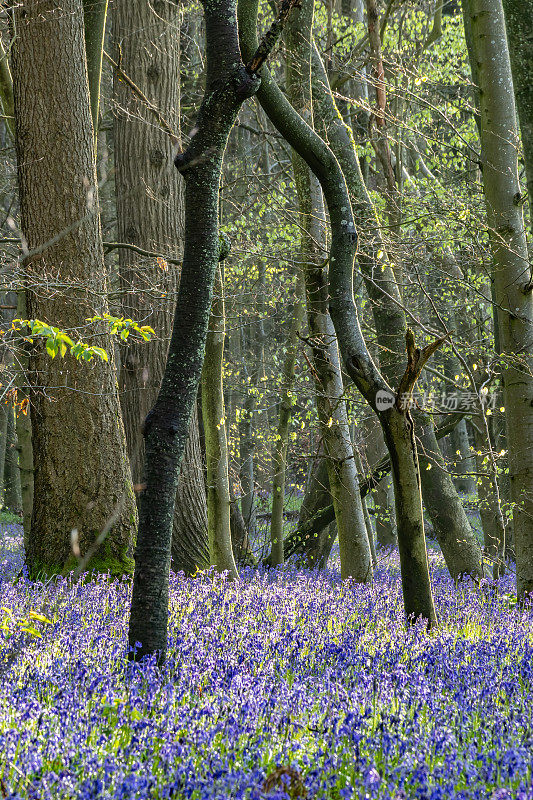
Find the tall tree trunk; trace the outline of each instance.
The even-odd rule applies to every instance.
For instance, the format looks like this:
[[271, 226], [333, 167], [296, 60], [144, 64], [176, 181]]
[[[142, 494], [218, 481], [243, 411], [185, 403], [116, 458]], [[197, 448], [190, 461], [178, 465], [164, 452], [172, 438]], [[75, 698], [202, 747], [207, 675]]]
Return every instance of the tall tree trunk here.
[[514, 90], [522, 140], [529, 199], [530, 219], [533, 223], [533, 0], [503, 0], [503, 5], [508, 46], [510, 57]]
[[533, 591], [533, 377], [531, 353], [533, 342], [533, 299], [529, 277], [529, 262], [522, 210], [517, 201], [520, 190], [518, 178], [516, 117], [511, 72], [501, 0], [465, 0], [463, 7], [466, 25], [472, 25], [472, 57], [475, 61], [480, 92], [481, 140], [483, 183], [494, 266], [494, 289], [501, 360], [512, 499], [514, 503], [513, 519], [517, 567], [517, 591], [520, 598]]
[[[75, 338], [79, 330], [85, 340], [94, 335], [109, 354], [109, 364], [98, 359], [90, 364], [49, 358], [43, 345], [36, 345], [30, 356], [30, 376], [35, 490], [32, 529], [27, 558], [32, 573], [62, 571], [72, 566], [71, 533], [75, 528], [81, 557], [90, 557], [89, 567], [120, 573], [131, 570], [131, 548], [137, 519], [117, 390], [111, 337], [102, 325], [87, 328], [87, 317], [107, 312], [107, 281], [99, 222], [92, 128], [89, 101], [81, 0], [48, 1], [29, 0], [15, 9], [13, 64], [18, 170], [22, 229], [25, 240], [25, 272], [32, 289], [28, 290], [28, 315], [68, 330]], [[112, 524], [104, 543], [98, 549], [95, 539]]]
[[[31, 429], [31, 420], [29, 412], [29, 400], [26, 374], [28, 363], [27, 346], [23, 345], [20, 350], [15, 383], [17, 390], [17, 401], [21, 410], [16, 417], [16, 421], [23, 514], [23, 531], [25, 552], [28, 552], [33, 504], [33, 459]], [[15, 132], [13, 82], [7, 53], [4, 48], [0, 37], [0, 96], [5, 116], [6, 128], [14, 138]], [[19, 288], [17, 292], [17, 303], [16, 317], [22, 319], [27, 319], [26, 298], [24, 289]]]
[[281, 397], [278, 424], [273, 449], [272, 511], [271, 520], [271, 551], [269, 562], [273, 567], [284, 562], [283, 529], [283, 518], [289, 429], [294, 401], [293, 387], [294, 383], [296, 359], [298, 344], [298, 335], [303, 325], [305, 312], [302, 298], [303, 290], [300, 279], [297, 279], [297, 296], [291, 312], [291, 322], [286, 352], [282, 369]]
[[102, 69], [103, 50], [108, 4], [108, 0], [83, 0], [84, 18], [84, 27], [86, 51], [88, 80], [91, 111], [94, 132], [95, 150], [97, 137], [99, 116], [101, 73]]
[[[122, 361], [120, 377], [121, 402], [134, 484], [142, 485], [144, 452], [142, 422], [155, 401], [164, 370], [172, 324], [172, 315], [179, 278], [177, 266], [167, 263], [165, 256], [174, 259], [181, 257], [183, 230], [183, 184], [172, 165], [173, 142], [153, 113], [116, 71], [114, 89], [117, 108], [114, 125], [118, 240], [161, 255], [160, 259], [146, 258], [126, 249], [119, 249], [119, 265], [123, 295], [122, 307], [124, 315], [151, 325], [157, 334], [149, 343], [129, 344], [121, 350]], [[113, 9], [114, 39], [122, 69], [154, 106], [179, 138], [180, 85], [179, 32], [180, 9], [173, 2], [152, 4], [136, 0], [116, 0]], [[193, 413], [177, 490], [172, 552], [174, 569], [190, 574], [208, 565], [207, 512], [197, 417]]]
[[[29, 361], [28, 343], [23, 343], [19, 357], [18, 369], [16, 378], [17, 398], [20, 409], [16, 419], [17, 438], [19, 453], [19, 464], [21, 485], [23, 520], [23, 534], [25, 554], [29, 553], [31, 533], [31, 525], [33, 509], [34, 481], [32, 431], [30, 409], [29, 405], [30, 395], [27, 378], [27, 373]], [[17, 318], [27, 319], [26, 291], [21, 288], [17, 293]]]
[[12, 512], [18, 515], [22, 513], [21, 478], [19, 468], [15, 419], [15, 415], [13, 407], [10, 404], [7, 409], [7, 430], [4, 475], [4, 506]]
[[[175, 164], [185, 179], [185, 242], [182, 271], [168, 356], [158, 397], [144, 424], [146, 448], [145, 463], [145, 485], [140, 498], [140, 518], [129, 628], [129, 638], [133, 659], [156, 653], [160, 663], [166, 657], [171, 535], [178, 475], [201, 373], [212, 300], [213, 283], [220, 253], [218, 218], [219, 214], [219, 187], [223, 157], [228, 137], [242, 103], [257, 91], [259, 82], [255, 74], [264, 61], [260, 57], [245, 67], [240, 54], [234, 0], [203, 0], [206, 29], [206, 85], [193, 136], [186, 151], [176, 157]], [[265, 58], [269, 51], [265, 45]]]
[[[258, 386], [258, 354], [254, 346], [257, 342], [256, 332], [241, 328], [241, 351], [243, 359], [244, 397], [238, 429], [239, 433], [239, 454], [240, 458], [239, 475], [241, 490], [241, 513], [247, 529], [249, 537], [254, 538], [256, 530], [255, 464], [255, 434], [254, 425], [255, 419], [256, 393]], [[244, 360], [249, 354], [255, 361], [255, 365], [251, 375]]]
[[206, 344], [201, 386], [202, 402], [202, 414], [205, 436], [207, 471], [208, 523], [208, 534], [210, 562], [220, 572], [228, 571], [235, 579], [238, 575], [232, 549], [230, 514], [230, 496], [228, 472], [228, 452], [226, 434], [223, 388], [223, 368], [225, 329], [224, 284], [221, 266], [218, 267]]
[[[328, 311], [328, 296], [327, 275], [323, 261], [327, 252], [324, 246], [325, 224], [321, 189], [317, 180], [303, 160], [294, 152], [293, 168], [298, 196], [308, 324], [313, 354], [316, 400], [328, 471], [330, 490], [334, 505], [339, 543], [342, 578], [352, 577], [361, 582], [371, 581], [373, 573], [371, 554], [358, 484], [357, 473], [348, 423], [336, 334]], [[309, 120], [312, 125], [311, 80], [311, 36], [314, 0], [306, 0], [292, 16], [287, 26], [287, 92], [292, 104], [300, 113], [309, 114]]]
[[0, 501], [3, 506], [5, 503], [5, 478], [6, 456], [7, 439], [8, 417], [8, 406], [3, 398], [0, 402], [0, 475], [1, 479], [0, 490]]

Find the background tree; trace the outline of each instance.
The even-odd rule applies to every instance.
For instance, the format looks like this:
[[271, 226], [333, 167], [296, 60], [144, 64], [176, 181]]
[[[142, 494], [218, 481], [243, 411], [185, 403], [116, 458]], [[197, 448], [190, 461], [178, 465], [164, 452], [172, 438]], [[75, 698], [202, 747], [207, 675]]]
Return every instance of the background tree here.
[[[117, 232], [119, 241], [160, 256], [151, 258], [126, 248], [118, 248], [123, 314], [152, 326], [157, 334], [149, 343], [127, 343], [121, 350], [120, 388], [122, 409], [134, 484], [140, 487], [143, 481], [144, 452], [142, 423], [156, 399], [164, 369], [179, 278], [179, 262], [182, 255], [183, 221], [183, 184], [172, 165], [172, 152], [180, 140], [180, 12], [178, 5], [170, 2], [155, 4], [119, 0], [113, 7], [113, 28], [116, 62], [121, 67], [114, 70], [114, 149]], [[194, 409], [177, 488], [172, 551], [174, 568], [191, 574], [208, 564], [206, 499], [196, 411]]]
[[[31, 404], [35, 485], [31, 538], [27, 559], [32, 573], [60, 571], [72, 565], [71, 531], [82, 556], [91, 555], [91, 566], [120, 574], [131, 569], [132, 540], [136, 522], [136, 511], [129, 468], [125, 456], [125, 440], [120, 412], [111, 340], [102, 325], [88, 326], [87, 319], [97, 312], [107, 313], [107, 277], [103, 259], [85, 53], [82, 6], [78, 0], [67, 0], [63, 3], [27, 2], [14, 13], [13, 71], [21, 226], [24, 239], [24, 263], [29, 315], [83, 335], [84, 339], [94, 335], [107, 352], [109, 361], [95, 360], [90, 364], [73, 362], [66, 371], [62, 357], [51, 358], [42, 344], [31, 351], [30, 363]], [[96, 538], [112, 522], [112, 527], [98, 552], [93, 552]]]

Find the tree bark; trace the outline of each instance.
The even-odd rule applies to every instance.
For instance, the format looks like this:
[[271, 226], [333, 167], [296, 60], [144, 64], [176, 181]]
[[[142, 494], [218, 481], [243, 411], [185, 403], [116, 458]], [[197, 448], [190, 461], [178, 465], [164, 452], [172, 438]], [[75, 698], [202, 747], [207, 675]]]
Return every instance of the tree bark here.
[[210, 562], [220, 572], [228, 571], [231, 577], [237, 578], [238, 574], [232, 550], [230, 515], [230, 496], [228, 472], [228, 452], [226, 434], [223, 388], [223, 368], [225, 329], [224, 284], [220, 265], [217, 273], [206, 344], [201, 386], [202, 400], [202, 414], [205, 436], [207, 470], [208, 534]]
[[[31, 538], [27, 558], [31, 573], [64, 571], [72, 567], [71, 532], [75, 528], [81, 557], [92, 554], [88, 567], [120, 574], [131, 569], [131, 545], [136, 523], [136, 512], [118, 399], [111, 336], [100, 324], [88, 329], [86, 318], [107, 312], [107, 281], [100, 233], [92, 128], [89, 101], [81, 0], [64, 0], [60, 4], [46, 0], [29, 0], [15, 9], [14, 17], [16, 29], [13, 47], [13, 69], [21, 223], [27, 249], [24, 262], [28, 294], [28, 315], [65, 329], [75, 336], [82, 331], [84, 341], [98, 335], [98, 344], [108, 351], [109, 362], [75, 363], [49, 358], [43, 345], [36, 345], [30, 356], [31, 403], [35, 489]], [[95, 540], [112, 518], [113, 524], [103, 545], [94, 553]]]
[[15, 417], [14, 408], [10, 405], [7, 409], [7, 429], [4, 474], [4, 507], [8, 509], [15, 514], [19, 516], [22, 512], [21, 478], [19, 469]]
[[129, 628], [130, 654], [134, 659], [154, 654], [161, 663], [166, 657], [171, 532], [179, 470], [201, 373], [212, 300], [213, 283], [219, 257], [219, 186], [223, 157], [229, 134], [242, 103], [256, 92], [259, 82], [252, 67], [246, 69], [240, 56], [234, 0], [203, 0], [206, 30], [206, 80], [204, 96], [192, 138], [186, 151], [175, 158], [176, 167], [185, 179], [185, 242], [182, 271], [168, 356], [158, 397], [144, 424], [145, 448], [145, 485], [140, 498], [140, 518]]
[[517, 147], [518, 137], [511, 71], [501, 0], [465, 0], [463, 10], [472, 31], [472, 57], [478, 77], [480, 93], [481, 145], [483, 169], [483, 183], [494, 266], [494, 285], [506, 421], [509, 462], [517, 568], [517, 592], [520, 599], [533, 591], [533, 376], [531, 354], [533, 339], [533, 299], [529, 277], [529, 262], [522, 210], [517, 200], [520, 195], [517, 164]]
[[87, 68], [91, 114], [94, 132], [95, 152], [97, 137], [99, 116], [100, 90], [103, 50], [108, 4], [108, 0], [83, 0], [85, 44], [86, 48]]
[[[303, 287], [297, 285], [297, 295], [291, 315], [291, 324], [282, 371], [281, 399], [277, 429], [273, 449], [272, 511], [271, 518], [271, 553], [269, 559], [269, 565], [276, 566], [284, 562], [283, 527], [283, 518], [289, 429], [294, 401], [293, 389], [295, 373], [296, 358], [298, 346], [298, 334], [303, 326], [304, 318], [304, 308], [302, 300]], [[297, 280], [297, 284], [301, 284], [301, 280]]]
[[503, 0], [503, 4], [514, 91], [519, 120], [528, 190], [530, 217], [533, 221], [533, 0]]
[[[152, 326], [157, 334], [147, 343], [128, 343], [121, 350], [120, 388], [122, 409], [134, 485], [142, 485], [144, 451], [142, 423], [156, 399], [166, 361], [179, 274], [178, 268], [168, 263], [165, 258], [179, 259], [182, 253], [183, 221], [183, 184], [172, 167], [173, 141], [162, 128], [153, 112], [115, 72], [114, 94], [117, 105], [114, 126], [118, 240], [161, 254], [161, 258], [145, 258], [125, 249], [119, 249], [119, 269], [123, 294], [122, 309], [125, 316]], [[117, 0], [113, 9], [114, 41], [122, 69], [159, 112], [179, 138], [180, 114], [179, 6], [172, 2], [151, 4], [137, 0]], [[193, 414], [178, 483], [173, 533], [172, 563], [174, 570], [192, 574], [208, 565], [207, 511], [197, 416]]]

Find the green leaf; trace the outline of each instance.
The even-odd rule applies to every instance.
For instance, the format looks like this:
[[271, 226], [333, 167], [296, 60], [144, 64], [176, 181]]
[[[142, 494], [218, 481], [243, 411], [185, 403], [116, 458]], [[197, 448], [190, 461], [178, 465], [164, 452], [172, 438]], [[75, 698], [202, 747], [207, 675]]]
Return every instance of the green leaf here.
[[54, 339], [48, 338], [46, 341], [46, 350], [48, 354], [51, 358], [55, 358], [58, 351], [58, 343]]

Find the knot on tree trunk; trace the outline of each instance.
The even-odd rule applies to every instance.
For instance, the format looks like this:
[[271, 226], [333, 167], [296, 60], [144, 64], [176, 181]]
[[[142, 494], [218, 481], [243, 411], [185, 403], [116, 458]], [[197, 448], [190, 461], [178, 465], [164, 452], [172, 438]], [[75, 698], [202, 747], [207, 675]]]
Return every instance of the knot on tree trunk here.
[[253, 72], [249, 72], [243, 64], [239, 66], [233, 79], [235, 88], [236, 99], [241, 102], [254, 96], [260, 87], [261, 81], [260, 76]]

